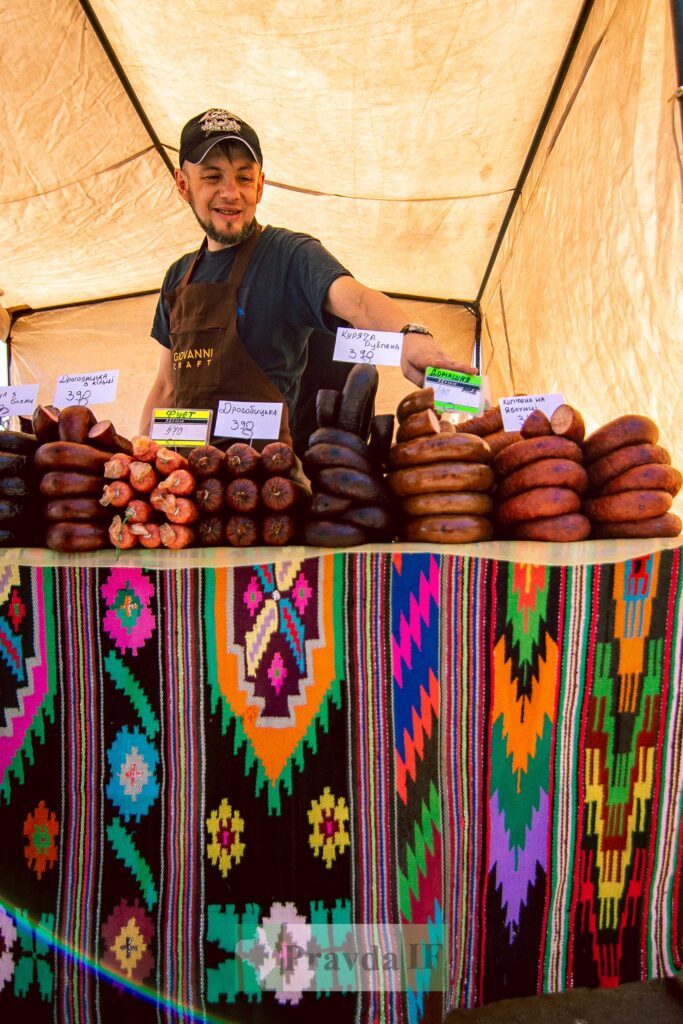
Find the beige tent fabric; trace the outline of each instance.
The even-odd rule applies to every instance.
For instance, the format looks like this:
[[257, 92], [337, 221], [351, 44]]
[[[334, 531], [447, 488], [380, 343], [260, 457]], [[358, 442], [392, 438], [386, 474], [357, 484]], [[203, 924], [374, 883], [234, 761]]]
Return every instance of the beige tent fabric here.
[[[118, 369], [119, 375], [116, 403], [95, 406], [93, 410], [99, 419], [112, 419], [119, 433], [130, 437], [138, 432], [141, 409], [156, 372], [161, 347], [149, 335], [157, 299], [157, 294], [44, 312], [21, 317], [15, 323], [12, 335], [12, 384], [39, 383], [39, 403], [52, 404], [57, 378], [62, 373], [82, 373]], [[422, 302], [403, 302], [406, 312], [406, 319], [427, 324], [447, 351], [463, 361], [471, 361], [475, 322], [473, 315], [460, 306]], [[396, 367], [382, 367], [376, 407], [377, 412], [394, 412], [399, 400], [413, 388]]]
[[670, 102], [676, 83], [668, 0], [597, 0], [568, 79], [483, 297], [484, 345], [487, 362], [494, 355], [497, 393], [559, 391], [583, 412], [590, 429], [628, 411], [649, 415], [659, 423], [662, 444], [669, 449], [674, 465], [683, 468], [683, 440], [681, 406], [683, 351], [683, 191], [675, 146], [681, 147], [679, 111]]

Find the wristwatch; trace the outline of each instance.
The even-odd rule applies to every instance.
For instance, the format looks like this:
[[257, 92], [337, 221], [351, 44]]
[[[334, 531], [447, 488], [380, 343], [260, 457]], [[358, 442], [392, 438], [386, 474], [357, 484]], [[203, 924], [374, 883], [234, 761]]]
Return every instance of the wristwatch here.
[[415, 333], [433, 337], [431, 330], [425, 326], [414, 323], [408, 323], [399, 330], [404, 335], [408, 333]]

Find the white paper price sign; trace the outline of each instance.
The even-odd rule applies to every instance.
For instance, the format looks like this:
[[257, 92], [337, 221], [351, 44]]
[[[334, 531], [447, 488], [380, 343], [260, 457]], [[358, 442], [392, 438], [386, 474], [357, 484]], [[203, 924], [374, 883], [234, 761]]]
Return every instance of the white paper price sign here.
[[216, 420], [215, 432], [217, 436], [242, 438], [247, 442], [254, 440], [271, 440], [279, 438], [283, 404], [276, 402], [235, 402], [226, 400], [219, 402]]
[[208, 444], [211, 432], [211, 426], [213, 415], [212, 410], [180, 409], [162, 409], [154, 408], [152, 420], [151, 438], [159, 444], [165, 446], [192, 448]]
[[27, 417], [31, 416], [37, 402], [39, 384], [37, 384], [0, 387], [0, 417], [11, 416], [22, 416]]
[[115, 402], [119, 370], [113, 370], [79, 374], [63, 374], [58, 379], [53, 404], [59, 408], [71, 405], [88, 406]]
[[334, 361], [399, 366], [404, 336], [399, 332], [368, 331], [351, 328], [338, 328], [333, 356]]
[[504, 430], [510, 432], [519, 431], [525, 420], [534, 410], [539, 409], [549, 418], [556, 408], [564, 403], [564, 395], [557, 393], [551, 394], [530, 395], [500, 398], [500, 408], [502, 416]]
[[425, 374], [425, 386], [431, 386], [434, 390], [434, 401], [435, 409], [439, 412], [460, 412], [476, 415], [479, 411], [483, 402], [482, 389], [482, 377], [435, 367], [427, 367]]

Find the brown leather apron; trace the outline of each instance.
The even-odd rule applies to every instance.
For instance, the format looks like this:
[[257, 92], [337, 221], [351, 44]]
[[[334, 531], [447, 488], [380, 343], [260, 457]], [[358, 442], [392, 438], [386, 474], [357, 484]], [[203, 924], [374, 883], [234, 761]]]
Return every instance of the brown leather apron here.
[[[170, 335], [174, 388], [174, 408], [212, 408], [214, 415], [214, 430], [219, 400], [247, 402], [279, 402], [283, 404], [279, 439], [291, 445], [287, 405], [282, 394], [247, 351], [237, 332], [237, 294], [252, 254], [260, 238], [261, 228], [257, 223], [253, 235], [240, 245], [227, 281], [223, 283], [193, 283], [190, 278], [206, 246], [206, 239], [180, 283], [167, 294], [170, 320]], [[212, 438], [212, 443], [224, 449], [237, 440], [246, 441], [245, 436], [228, 438]], [[262, 447], [266, 442], [254, 442], [254, 447]]]

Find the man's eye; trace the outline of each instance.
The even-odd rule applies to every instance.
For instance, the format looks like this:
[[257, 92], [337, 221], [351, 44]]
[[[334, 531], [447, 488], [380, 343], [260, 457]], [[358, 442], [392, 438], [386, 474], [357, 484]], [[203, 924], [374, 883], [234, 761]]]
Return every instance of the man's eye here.
[[215, 175], [211, 175], [213, 176], [206, 176], [205, 175], [204, 180], [211, 183], [214, 183], [219, 181], [219, 177]]

